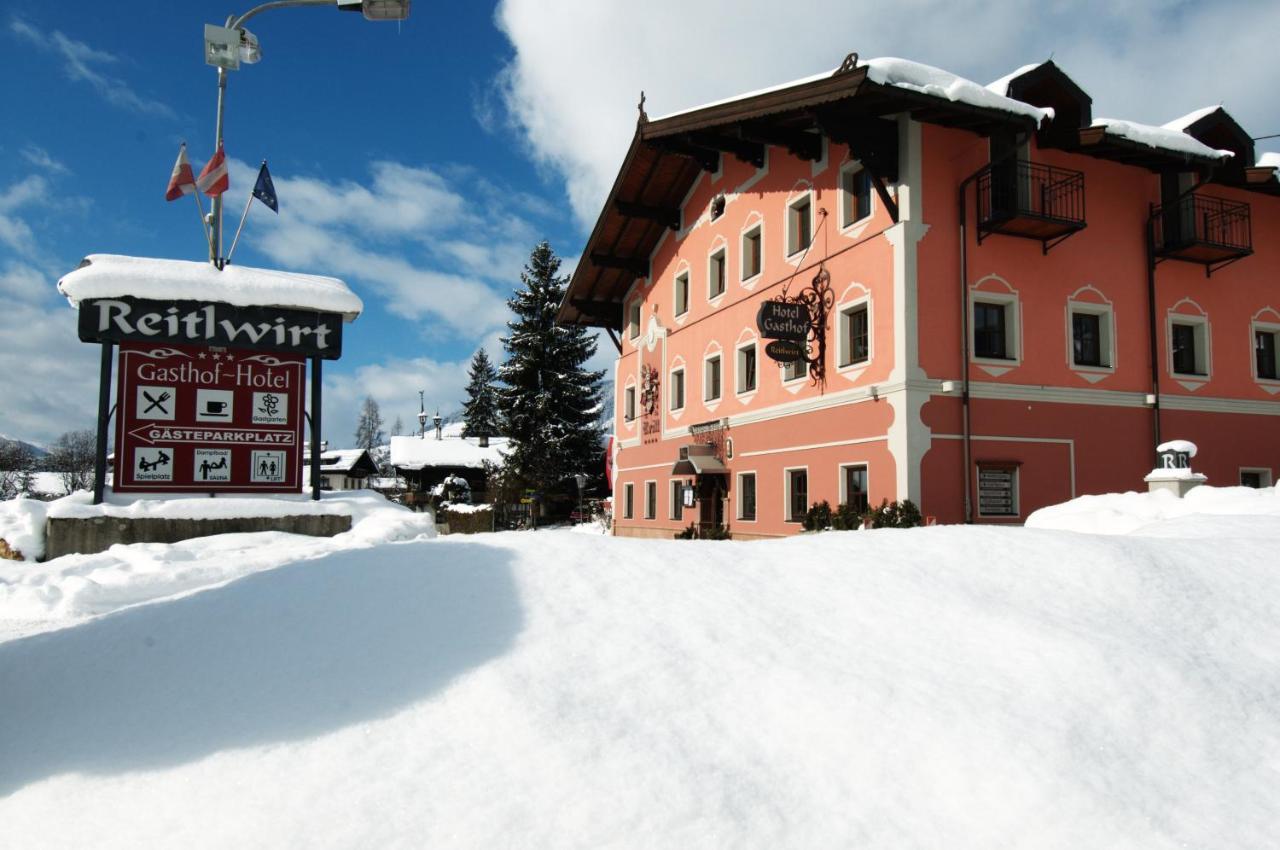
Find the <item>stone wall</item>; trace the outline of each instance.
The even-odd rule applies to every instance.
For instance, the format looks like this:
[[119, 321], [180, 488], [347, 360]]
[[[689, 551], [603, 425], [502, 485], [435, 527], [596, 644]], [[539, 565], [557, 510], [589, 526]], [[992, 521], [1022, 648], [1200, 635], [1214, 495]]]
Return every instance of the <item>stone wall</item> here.
[[193, 519], [106, 517], [80, 518], [51, 518], [47, 520], [45, 558], [50, 559], [72, 553], [91, 554], [104, 551], [114, 544], [126, 544], [146, 542], [169, 543], [217, 534], [276, 531], [314, 536], [333, 536], [351, 529], [353, 519], [348, 515], [325, 514], [272, 517]]

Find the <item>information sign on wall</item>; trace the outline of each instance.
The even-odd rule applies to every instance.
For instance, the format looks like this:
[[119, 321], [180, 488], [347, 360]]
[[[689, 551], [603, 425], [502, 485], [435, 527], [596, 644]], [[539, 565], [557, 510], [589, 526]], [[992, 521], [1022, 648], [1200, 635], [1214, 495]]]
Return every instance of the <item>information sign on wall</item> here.
[[1016, 467], [1012, 465], [993, 465], [981, 464], [978, 468], [978, 508], [980, 516], [1017, 516], [1016, 481]]
[[301, 459], [305, 357], [298, 355], [238, 349], [124, 342], [120, 343], [114, 490], [118, 492], [213, 491], [242, 492], [299, 492], [302, 484]]

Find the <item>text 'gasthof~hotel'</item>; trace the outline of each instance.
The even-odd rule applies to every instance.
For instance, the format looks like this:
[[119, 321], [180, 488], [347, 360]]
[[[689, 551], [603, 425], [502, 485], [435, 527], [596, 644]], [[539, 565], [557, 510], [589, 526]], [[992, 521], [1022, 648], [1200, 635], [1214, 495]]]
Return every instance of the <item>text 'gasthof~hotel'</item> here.
[[1280, 463], [1280, 155], [1257, 153], [1249, 134], [1221, 107], [1206, 108], [1159, 127], [1094, 116], [1090, 96], [1050, 60], [985, 86], [900, 58], [861, 60], [852, 54], [833, 72], [654, 120], [644, 114], [559, 311], [559, 322], [605, 327], [618, 343], [614, 468], [614, 525], [617, 534], [667, 536], [693, 522], [730, 525], [735, 538], [793, 533], [814, 501], [862, 505], [909, 498], [939, 522], [1019, 522], [1037, 508], [1083, 494], [1140, 489], [1161, 440], [1188, 439], [1201, 445], [1195, 466], [1214, 484], [1268, 486]]

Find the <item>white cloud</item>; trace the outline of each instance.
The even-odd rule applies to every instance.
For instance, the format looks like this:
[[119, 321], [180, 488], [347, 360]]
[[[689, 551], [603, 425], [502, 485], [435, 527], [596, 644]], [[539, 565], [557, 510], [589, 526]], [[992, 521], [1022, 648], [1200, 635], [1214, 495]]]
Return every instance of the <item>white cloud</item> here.
[[35, 145], [29, 145], [20, 150], [20, 155], [29, 163], [47, 172], [55, 174], [67, 174], [71, 171], [65, 164], [55, 159], [44, 149]]
[[75, 40], [56, 30], [46, 33], [24, 20], [15, 17], [10, 20], [10, 32], [41, 49], [58, 55], [62, 59], [64, 72], [70, 79], [87, 83], [111, 104], [135, 112], [166, 117], [176, 117], [174, 111], [166, 104], [139, 95], [124, 80], [110, 76], [98, 70], [98, 66], [117, 64], [119, 58], [111, 53], [93, 48], [83, 42]]
[[466, 382], [466, 371], [470, 355], [466, 359], [456, 362], [439, 361], [429, 358], [395, 358], [357, 368], [354, 372], [326, 379], [323, 399], [326, 422], [321, 429], [325, 437], [335, 449], [353, 444], [357, 417], [364, 399], [371, 396], [377, 401], [384, 421], [384, 430], [390, 435], [396, 416], [400, 417], [407, 433], [417, 426], [416, 415], [419, 409], [419, 391], [422, 391], [428, 413], [438, 408], [443, 415], [451, 414], [460, 408]]
[[0, 413], [0, 433], [40, 443], [47, 443], [64, 431], [93, 427], [96, 414], [98, 363], [99, 347], [80, 343], [76, 333], [76, 313], [63, 302], [61, 308], [50, 308], [25, 298], [18, 300], [0, 295], [0, 313], [4, 318], [3, 344], [0, 348]]
[[35, 236], [27, 222], [16, 214], [24, 207], [33, 206], [46, 202], [49, 197], [49, 184], [42, 176], [30, 175], [0, 192], [0, 246], [6, 247], [20, 255], [30, 257], [36, 252]]
[[904, 56], [984, 82], [1050, 55], [1093, 96], [1095, 114], [1160, 123], [1204, 105], [1221, 102], [1256, 136], [1280, 131], [1280, 117], [1274, 109], [1274, 83], [1280, 76], [1280, 51], [1274, 50], [1274, 33], [1280, 30], [1280, 4], [1263, 0], [1229, 0], [1205, 5], [1161, 0], [1118, 4], [1093, 0], [1081, 3], [959, 2], [952, 0], [908, 0], [890, 5], [826, 0], [788, 8], [786, 15], [762, 0], [652, 0], [640, 7], [628, 0], [601, 0], [588, 4], [560, 0], [503, 0], [496, 15], [516, 54], [497, 80], [511, 118], [524, 131], [538, 163], [563, 177], [572, 206], [583, 228], [593, 224], [634, 131], [640, 90], [647, 91], [647, 112], [651, 117], [834, 68], [850, 50], [865, 56]]

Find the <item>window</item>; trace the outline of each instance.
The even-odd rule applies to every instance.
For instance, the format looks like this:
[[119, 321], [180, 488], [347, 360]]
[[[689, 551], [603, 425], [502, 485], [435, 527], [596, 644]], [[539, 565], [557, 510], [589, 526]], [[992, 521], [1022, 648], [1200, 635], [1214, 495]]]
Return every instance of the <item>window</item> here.
[[1113, 321], [1110, 307], [1099, 305], [1070, 304], [1071, 365], [1075, 367], [1112, 368], [1114, 355], [1112, 341]]
[[841, 227], [847, 227], [871, 215], [871, 194], [872, 190], [869, 174], [857, 163], [845, 167], [840, 176], [841, 184]]
[[645, 519], [652, 520], [656, 518], [656, 511], [657, 485], [656, 481], [647, 481], [645, 484]]
[[785, 471], [786, 479], [786, 505], [787, 509], [786, 522], [799, 522], [803, 520], [808, 508], [807, 479], [807, 469], [790, 469]]
[[624, 415], [625, 421], [631, 421], [635, 419], [636, 409], [636, 392], [634, 386], [629, 386], [625, 388], [624, 401]]
[[812, 202], [810, 196], [806, 194], [788, 205], [787, 224], [787, 255], [792, 256], [805, 250], [810, 244], [812, 237]]
[[708, 274], [708, 298], [713, 299], [724, 294], [726, 287], [726, 250], [722, 248], [711, 254], [709, 261]]
[[1280, 362], [1277, 358], [1278, 354], [1277, 338], [1280, 337], [1280, 331], [1273, 329], [1265, 329], [1254, 326], [1254, 342], [1256, 378], [1264, 380], [1277, 380], [1280, 376]]
[[674, 306], [674, 315], [680, 316], [688, 312], [689, 306], [689, 273], [686, 271], [676, 276], [675, 281]]
[[804, 360], [786, 362], [782, 366], [782, 381], [787, 382], [794, 381], [803, 378], [806, 374], [806, 369], [807, 365]]
[[1202, 376], [1207, 376], [1205, 338], [1206, 324], [1202, 322], [1175, 321], [1171, 325], [1171, 342], [1173, 365], [1173, 372], [1178, 374]]
[[737, 358], [736, 391], [740, 394], [754, 391], [757, 387], [757, 353], [755, 342], [737, 349]]
[[741, 266], [742, 270], [741, 279], [747, 281], [761, 272], [762, 242], [762, 227], [758, 225], [742, 235], [742, 259]]
[[683, 480], [677, 479], [672, 479], [670, 485], [670, 518], [674, 520], [682, 520], [683, 510], [683, 494], [684, 484]]
[[752, 521], [756, 520], [756, 473], [740, 473], [738, 477], [738, 519]]
[[624, 518], [629, 519], [633, 518], [634, 514], [634, 485], [630, 483], [624, 484], [624, 510], [623, 514]]
[[849, 505], [860, 514], [866, 512], [869, 506], [867, 483], [867, 466], [863, 464], [842, 466], [842, 503]]
[[1271, 486], [1271, 470], [1268, 468], [1242, 468], [1239, 472], [1239, 480], [1240, 486], [1248, 487], [1256, 489], [1266, 488]]
[[628, 316], [628, 334], [630, 339], [634, 340], [639, 337], [641, 318], [641, 304], [638, 300], [629, 305]]
[[685, 402], [685, 370], [682, 368], [671, 372], [670, 391], [670, 409], [674, 411], [683, 409]]
[[868, 308], [866, 302], [842, 310], [840, 314], [840, 367], [865, 362], [869, 356], [869, 333]]
[[717, 355], [706, 359], [704, 366], [704, 400], [709, 401], [718, 400], [721, 396], [721, 357]]
[[975, 301], [973, 305], [973, 338], [974, 355], [979, 358], [1009, 360], [1014, 359], [1008, 318], [1009, 304]]
[[977, 467], [978, 487], [978, 515], [985, 517], [1018, 517], [1017, 465], [1009, 463], [979, 463]]

